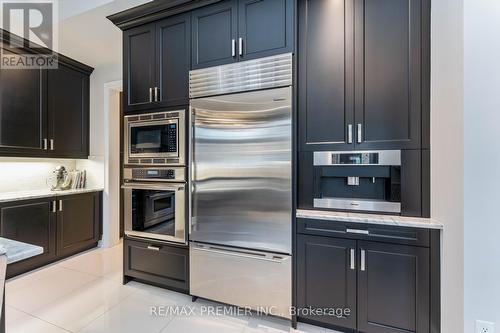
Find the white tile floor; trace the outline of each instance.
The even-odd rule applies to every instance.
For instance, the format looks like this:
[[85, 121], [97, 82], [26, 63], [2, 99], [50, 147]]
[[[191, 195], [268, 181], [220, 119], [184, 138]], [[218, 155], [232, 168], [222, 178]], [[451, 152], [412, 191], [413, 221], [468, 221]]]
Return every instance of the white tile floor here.
[[[207, 305], [217, 304], [199, 300], [192, 304], [190, 296], [135, 282], [131, 282], [124, 286], [121, 282], [122, 274], [122, 245], [107, 249], [96, 249], [42, 269], [8, 281], [6, 287], [6, 319], [7, 333], [62, 333], [67, 332], [102, 333], [280, 333], [288, 332], [299, 333], [333, 333], [335, 332], [312, 326], [299, 324], [298, 330], [291, 329], [288, 321], [264, 316], [212, 316], [202, 313]], [[162, 306], [166, 308], [173, 306], [188, 306], [193, 308], [197, 314], [193, 316], [175, 315], [167, 315], [155, 316], [150, 313], [151, 306]]]

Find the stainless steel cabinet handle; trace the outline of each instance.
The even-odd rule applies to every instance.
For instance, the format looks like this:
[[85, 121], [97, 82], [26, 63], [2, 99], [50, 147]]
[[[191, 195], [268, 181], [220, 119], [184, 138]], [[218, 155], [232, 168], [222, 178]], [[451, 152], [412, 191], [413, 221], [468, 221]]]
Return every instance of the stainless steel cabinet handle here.
[[54, 139], [50, 139], [50, 150], [53, 151], [54, 149]]
[[240, 37], [238, 41], [239, 56], [240, 55], [241, 57], [243, 54], [243, 38]]
[[61, 200], [59, 200], [59, 211], [62, 212], [63, 210], [63, 201]]
[[57, 209], [57, 203], [54, 199], [54, 201], [52, 201], [52, 212], [55, 213], [56, 213]]
[[348, 143], [351, 144], [353, 143], [353, 126], [354, 125], [350, 124], [348, 126]]
[[149, 101], [150, 103], [153, 102], [153, 88], [149, 88]]
[[366, 254], [365, 250], [361, 250], [361, 271], [365, 271], [366, 269]]
[[149, 250], [156, 251], [160, 251], [161, 248], [157, 246], [150, 245], [146, 248]]
[[236, 43], [235, 39], [232, 39], [231, 44], [232, 53], [232, 57], [235, 57], [236, 55]]
[[154, 88], [155, 95], [154, 100], [155, 98], [155, 102], [159, 102], [159, 93], [158, 95], [159, 88], [157, 87]]
[[355, 249], [351, 249], [350, 252], [350, 268], [351, 270], [355, 270], [356, 269], [355, 264]]
[[352, 229], [348, 229], [350, 228], [346, 229], [347, 234], [348, 233], [359, 234], [369, 235], [369, 231], [368, 230]]
[[253, 253], [244, 253], [221, 249], [208, 247], [207, 248], [201, 247], [195, 247], [192, 249], [199, 251], [222, 255], [237, 257], [257, 260], [262, 261], [267, 261], [277, 263], [283, 263], [288, 259], [285, 257], [278, 256], [274, 256], [271, 258], [266, 256], [251, 254]]
[[46, 139], [43, 139], [43, 150], [48, 150], [48, 139], [44, 138]]
[[358, 124], [357, 127], [357, 141], [358, 143], [362, 143], [363, 140], [362, 135], [362, 124]]

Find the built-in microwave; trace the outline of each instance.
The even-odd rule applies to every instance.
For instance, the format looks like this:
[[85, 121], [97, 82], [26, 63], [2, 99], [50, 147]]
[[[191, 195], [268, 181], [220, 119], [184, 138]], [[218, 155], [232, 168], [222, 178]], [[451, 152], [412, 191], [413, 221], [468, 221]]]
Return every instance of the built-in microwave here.
[[179, 110], [126, 116], [124, 122], [124, 141], [125, 143], [124, 162], [127, 165], [185, 165], [185, 110]]

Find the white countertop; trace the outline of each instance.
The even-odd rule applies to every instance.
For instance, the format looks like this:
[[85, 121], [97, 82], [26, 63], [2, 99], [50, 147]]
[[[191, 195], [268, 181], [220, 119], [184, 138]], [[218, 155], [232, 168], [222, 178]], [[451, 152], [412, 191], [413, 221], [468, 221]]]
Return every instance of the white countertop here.
[[78, 189], [59, 191], [52, 191], [49, 189], [20, 191], [0, 193], [0, 203], [5, 202], [23, 200], [51, 197], [68, 195], [84, 193], [104, 191], [102, 188], [86, 188], [84, 189]]
[[0, 237], [0, 249], [4, 252], [7, 257], [7, 264], [9, 264], [24, 260], [43, 253], [43, 248], [39, 246], [33, 245]]
[[344, 222], [361, 223], [386, 225], [418, 228], [437, 229], [443, 229], [443, 224], [431, 218], [425, 218], [405, 217], [394, 215], [363, 214], [347, 212], [324, 211], [314, 210], [305, 210], [299, 209], [296, 213], [297, 218], [306, 218], [324, 220]]

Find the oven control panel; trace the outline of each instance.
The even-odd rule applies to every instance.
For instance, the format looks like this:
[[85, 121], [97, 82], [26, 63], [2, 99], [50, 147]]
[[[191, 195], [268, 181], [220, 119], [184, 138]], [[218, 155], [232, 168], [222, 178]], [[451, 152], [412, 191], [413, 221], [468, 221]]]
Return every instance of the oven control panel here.
[[124, 182], [137, 181], [155, 181], [178, 182], [182, 182], [186, 181], [185, 172], [185, 168], [181, 167], [174, 167], [170, 168], [124, 168]]

